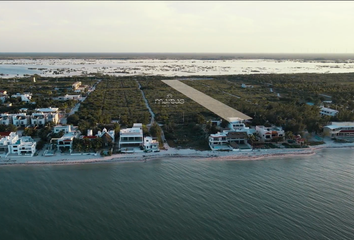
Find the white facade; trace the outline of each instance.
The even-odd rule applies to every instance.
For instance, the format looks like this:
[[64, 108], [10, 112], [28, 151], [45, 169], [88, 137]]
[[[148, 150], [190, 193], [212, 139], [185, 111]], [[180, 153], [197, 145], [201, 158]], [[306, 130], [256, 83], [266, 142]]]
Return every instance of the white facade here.
[[68, 132], [70, 133], [65, 133], [61, 138], [57, 139], [57, 148], [58, 150], [68, 148], [71, 153], [72, 149], [73, 140], [75, 137], [76, 136], [74, 132]]
[[36, 108], [35, 111], [45, 113], [55, 113], [59, 111], [59, 108], [54, 108], [51, 107], [47, 108]]
[[225, 132], [219, 132], [215, 134], [211, 134], [209, 137], [209, 145], [212, 151], [213, 150], [231, 150], [233, 149], [229, 146], [229, 142], [227, 138], [227, 133]]
[[40, 125], [45, 125], [46, 122], [45, 115], [44, 113], [33, 113], [31, 116], [31, 124], [33, 125], [42, 126]]
[[30, 102], [30, 100], [32, 97], [32, 93], [26, 93], [22, 94], [18, 93], [16, 94], [15, 94], [10, 97], [15, 98], [16, 98], [20, 97], [21, 99], [21, 101], [26, 102]]
[[26, 114], [24, 113], [20, 113], [16, 114], [13, 114], [12, 117], [13, 125], [18, 126], [16, 127], [24, 126], [24, 127], [28, 125], [28, 118]]
[[254, 130], [249, 128], [250, 127], [246, 127], [246, 125], [241, 121], [234, 121], [229, 123], [228, 128], [230, 129], [229, 131], [243, 132], [247, 132], [248, 135], [250, 135], [254, 133]]
[[20, 138], [15, 132], [11, 132], [8, 136], [2, 137], [0, 140], [0, 145], [1, 153], [6, 155], [5, 156], [9, 154], [16, 154], [20, 156], [30, 156], [32, 157], [36, 151], [36, 143], [32, 138], [27, 136], [23, 137]]
[[354, 122], [331, 122], [331, 124], [324, 127], [324, 130], [325, 134], [331, 137], [342, 136], [354, 136]]
[[58, 132], [64, 131], [64, 133], [67, 133], [72, 132], [72, 127], [74, 126], [70, 125], [56, 125], [58, 126], [54, 126], [53, 132], [56, 133], [60, 133]]
[[239, 144], [246, 145], [250, 147], [247, 142], [247, 136], [253, 134], [254, 130], [247, 127], [245, 125], [242, 121], [234, 121], [229, 123], [228, 127], [229, 128], [215, 134], [211, 134], [209, 137], [209, 145], [212, 150], [229, 150], [238, 151], [240, 150], [237, 145]]
[[55, 100], [67, 101], [68, 100], [79, 100], [81, 99], [81, 95], [70, 95], [66, 94], [65, 96], [61, 96], [53, 98]]
[[151, 137], [147, 136], [148, 137], [144, 137], [144, 150], [149, 152], [153, 151], [151, 152], [156, 152], [160, 151], [159, 148], [159, 142]]
[[5, 114], [1, 114], [0, 117], [0, 124], [4, 125], [8, 125], [12, 123], [12, 115], [11, 115], [4, 113]]
[[256, 131], [260, 137], [261, 139], [261, 140], [265, 141], [275, 139], [273, 138], [284, 137], [285, 135], [285, 134], [284, 130], [280, 127], [273, 126], [271, 127], [260, 126], [256, 126]]
[[[50, 107], [48, 108], [37, 108], [34, 110], [38, 113], [33, 113], [31, 117], [31, 123], [35, 125], [43, 125], [46, 123], [51, 122], [55, 124], [57, 124], [59, 121], [59, 110], [58, 108], [54, 108]], [[35, 123], [38, 122], [40, 123]], [[39, 119], [41, 120], [38, 120]]]
[[325, 115], [329, 116], [333, 116], [337, 115], [339, 111], [333, 109], [322, 107], [321, 106], [320, 113], [322, 116]]
[[122, 152], [134, 152], [138, 148], [143, 147], [143, 132], [141, 128], [137, 127], [132, 127], [134, 128], [121, 129], [120, 132], [119, 144], [119, 148], [121, 151]]

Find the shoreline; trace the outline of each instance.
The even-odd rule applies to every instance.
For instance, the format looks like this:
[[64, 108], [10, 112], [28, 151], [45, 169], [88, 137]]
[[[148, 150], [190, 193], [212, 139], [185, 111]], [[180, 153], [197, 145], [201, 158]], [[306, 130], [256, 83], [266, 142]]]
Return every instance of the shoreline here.
[[148, 161], [160, 159], [187, 158], [195, 160], [220, 161], [249, 161], [264, 160], [272, 158], [289, 157], [306, 157], [315, 155], [318, 151], [326, 149], [341, 149], [354, 148], [354, 143], [352, 144], [343, 144], [337, 145], [329, 144], [319, 145], [301, 149], [265, 149], [246, 152], [223, 152], [203, 151], [199, 151], [188, 149], [179, 150], [172, 148], [166, 151], [155, 153], [143, 153], [121, 154], [115, 154], [111, 156], [100, 157], [89, 155], [72, 155], [50, 156], [49, 157], [41, 156], [31, 157], [36, 159], [31, 161], [30, 158], [20, 156], [17, 158], [13, 156], [2, 159], [0, 157], [0, 166], [10, 166], [55, 165], [66, 165], [89, 164], [112, 163], [146, 162]]

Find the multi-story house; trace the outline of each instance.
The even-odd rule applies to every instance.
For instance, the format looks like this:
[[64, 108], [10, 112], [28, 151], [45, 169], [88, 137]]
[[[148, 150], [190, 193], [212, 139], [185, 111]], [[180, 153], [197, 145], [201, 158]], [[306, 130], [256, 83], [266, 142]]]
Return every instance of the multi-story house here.
[[31, 120], [31, 124], [37, 126], [44, 126], [46, 122], [46, 117], [44, 113], [32, 113], [31, 118], [30, 116]]
[[153, 137], [147, 136], [148, 137], [144, 137], [144, 150], [148, 152], [156, 152], [160, 151], [159, 148], [159, 142], [155, 139]]
[[264, 141], [269, 141], [276, 138], [280, 138], [285, 136], [285, 134], [284, 130], [280, 127], [273, 126], [269, 127], [261, 126], [256, 126], [256, 131], [263, 142]]
[[141, 127], [139, 126], [142, 124], [134, 124], [132, 128], [122, 129], [120, 131], [119, 145], [119, 149], [123, 152], [133, 152], [139, 150], [144, 147], [143, 146], [143, 132]]
[[323, 117], [324, 115], [329, 116], [333, 116], [337, 115], [339, 111], [333, 109], [322, 107], [321, 106], [320, 113]]
[[33, 156], [36, 151], [36, 143], [31, 137], [27, 136], [23, 137], [19, 137], [15, 132], [9, 132], [5, 134], [0, 135], [0, 154], [3, 155], [7, 156], [10, 154], [14, 154], [22, 156]]
[[0, 124], [4, 125], [8, 125], [12, 123], [12, 115], [10, 115], [6, 113], [2, 114], [0, 116]]
[[29, 121], [28, 122], [28, 118], [26, 114], [24, 113], [16, 113], [18, 114], [13, 114], [12, 117], [13, 125], [14, 125], [18, 127], [25, 127], [27, 126]]
[[324, 127], [324, 131], [325, 135], [332, 137], [354, 137], [354, 122], [331, 122], [331, 124]]

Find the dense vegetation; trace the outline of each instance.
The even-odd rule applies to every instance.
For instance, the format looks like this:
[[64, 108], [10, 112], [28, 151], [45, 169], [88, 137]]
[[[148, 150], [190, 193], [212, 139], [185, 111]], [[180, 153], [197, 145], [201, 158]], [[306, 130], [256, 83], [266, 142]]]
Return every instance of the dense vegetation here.
[[[69, 77], [47, 78], [35, 74], [36, 82], [33, 82], [33, 76], [22, 78], [0, 79], [0, 90], [7, 91], [7, 94], [10, 98], [6, 99], [5, 104], [0, 106], [0, 112], [17, 113], [22, 108], [28, 108], [30, 111], [36, 108], [57, 107], [62, 111], [72, 108], [75, 104], [75, 101], [70, 100], [66, 101], [60, 101], [51, 99], [54, 97], [62, 96], [66, 94], [77, 94], [72, 89], [72, 84], [77, 81], [81, 81], [83, 85], [87, 85], [91, 86], [98, 81], [93, 77]], [[31, 103], [21, 102], [21, 99], [17, 98], [11, 98], [12, 94], [20, 93], [22, 94], [26, 92], [32, 93]], [[12, 104], [12, 106], [7, 106], [8, 102]]]

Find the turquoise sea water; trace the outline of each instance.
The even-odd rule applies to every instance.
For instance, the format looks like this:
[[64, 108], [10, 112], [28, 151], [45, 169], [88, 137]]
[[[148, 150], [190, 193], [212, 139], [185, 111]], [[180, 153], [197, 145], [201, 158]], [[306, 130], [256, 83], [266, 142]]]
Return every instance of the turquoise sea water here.
[[354, 239], [354, 149], [329, 149], [318, 152], [315, 156], [303, 157], [280, 158], [256, 161], [214, 161], [186, 159], [163, 159], [145, 162], [49, 166], [14, 166], [0, 167], [0, 239], [44, 239], [162, 239], [288, 239]]

